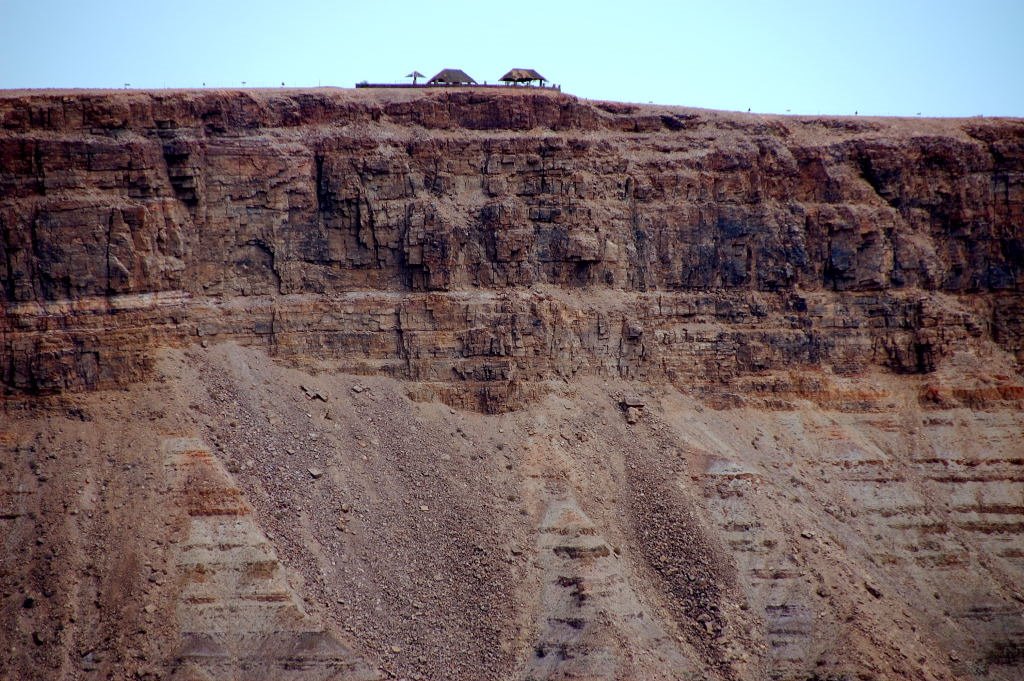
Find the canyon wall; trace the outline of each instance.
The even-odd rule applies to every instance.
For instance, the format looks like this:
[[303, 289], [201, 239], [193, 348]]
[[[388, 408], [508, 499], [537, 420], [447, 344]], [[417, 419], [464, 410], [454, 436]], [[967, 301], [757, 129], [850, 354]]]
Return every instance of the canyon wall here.
[[[492, 412], [514, 407], [551, 381], [589, 374], [674, 382], [712, 391], [748, 379], [781, 400], [801, 387], [771, 373], [794, 368], [850, 376], [876, 365], [898, 373], [930, 373], [957, 351], [1001, 357], [997, 364], [1020, 367], [1024, 352], [1024, 121], [779, 117], [589, 102], [549, 91], [316, 91], [18, 94], [0, 96], [0, 275], [4, 309], [0, 323], [0, 379], [8, 393], [45, 393], [123, 385], [147, 375], [156, 346], [233, 340], [283, 355], [328, 358], [350, 371], [386, 374], [415, 381], [451, 402]], [[996, 370], [991, 395], [1019, 400], [1017, 381]]]
[[1017, 681], [1024, 666], [1024, 121], [785, 117], [594, 102], [531, 88], [0, 93], [0, 677], [34, 679], [314, 680], [371, 678], [533, 681], [566, 679], [764, 681]]

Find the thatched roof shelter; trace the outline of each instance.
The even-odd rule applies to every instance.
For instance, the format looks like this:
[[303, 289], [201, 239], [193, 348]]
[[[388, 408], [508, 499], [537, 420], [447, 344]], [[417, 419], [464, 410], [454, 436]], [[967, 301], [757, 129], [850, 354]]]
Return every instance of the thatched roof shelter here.
[[546, 82], [547, 79], [540, 74], [536, 70], [530, 69], [514, 68], [509, 71], [498, 80], [508, 83], [527, 83], [535, 81], [542, 83]]
[[475, 80], [463, 71], [458, 69], [444, 69], [428, 81], [428, 84], [476, 84]]

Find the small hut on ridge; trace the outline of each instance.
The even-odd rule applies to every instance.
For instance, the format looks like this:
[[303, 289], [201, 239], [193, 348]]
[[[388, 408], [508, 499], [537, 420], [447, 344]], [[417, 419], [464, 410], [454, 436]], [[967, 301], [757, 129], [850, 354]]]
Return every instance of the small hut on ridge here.
[[543, 86], [547, 79], [533, 69], [513, 68], [504, 75], [499, 80], [508, 84], [514, 83], [519, 84], [525, 83], [530, 84], [536, 81], [539, 85]]
[[428, 85], [462, 85], [477, 84], [475, 80], [463, 71], [459, 69], [444, 69], [428, 81]]

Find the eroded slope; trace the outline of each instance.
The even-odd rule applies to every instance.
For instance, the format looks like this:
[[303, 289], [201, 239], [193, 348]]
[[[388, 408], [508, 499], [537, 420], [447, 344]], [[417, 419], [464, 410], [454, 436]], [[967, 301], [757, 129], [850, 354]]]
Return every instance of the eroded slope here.
[[[37, 679], [168, 674], [201, 653], [206, 667], [250, 672], [213, 678], [275, 678], [274, 655], [310, 660], [295, 678], [322, 678], [323, 666], [435, 679], [645, 678], [796, 679], [817, 678], [1014, 679], [1021, 669], [1022, 623], [1022, 416], [1019, 410], [922, 407], [909, 380], [874, 374], [857, 380], [876, 396], [858, 408], [825, 409], [807, 400], [784, 412], [742, 408], [718, 411], [681, 392], [637, 384], [583, 381], [511, 415], [485, 416], [409, 399], [410, 386], [387, 379], [299, 371], [273, 364], [259, 351], [224, 345], [161, 359], [154, 384], [65, 400], [60, 408], [9, 415], [5, 431], [3, 519], [7, 552], [3, 573], [4, 667]], [[167, 465], [179, 449], [215, 467], [183, 495], [181, 465]], [[321, 626], [338, 642], [289, 651], [284, 639]], [[623, 392], [639, 392], [645, 405], [632, 425], [618, 404]], [[293, 593], [309, 616], [283, 617]], [[194, 523], [217, 524], [220, 539], [212, 543]], [[231, 652], [195, 643], [226, 638]], [[252, 517], [227, 514], [252, 507]]]

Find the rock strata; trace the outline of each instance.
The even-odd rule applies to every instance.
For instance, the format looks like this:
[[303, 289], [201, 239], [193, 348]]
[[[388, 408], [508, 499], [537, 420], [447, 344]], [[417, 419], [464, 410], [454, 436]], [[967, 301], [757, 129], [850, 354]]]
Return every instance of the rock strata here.
[[0, 677], [64, 679], [606, 679], [1017, 681], [1024, 666], [1024, 121], [779, 117], [583, 101], [554, 91], [467, 88], [429, 91], [0, 92]]
[[877, 365], [898, 373], [930, 373], [956, 352], [1004, 356], [1016, 367], [1024, 357], [1024, 122], [1011, 119], [917, 120], [776, 117], [596, 103], [548, 92], [360, 92], [5, 93], [0, 99], [0, 276], [4, 306], [0, 322], [0, 379], [8, 392], [46, 393], [124, 385], [149, 374], [155, 347], [230, 340], [263, 347], [278, 355], [328, 358], [355, 372], [381, 372], [418, 383], [451, 403], [492, 412], [513, 408], [537, 393], [544, 381], [594, 374], [721, 387], [741, 377], [800, 367], [848, 376]]

